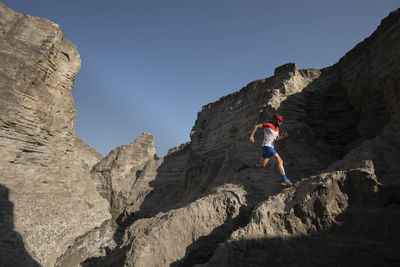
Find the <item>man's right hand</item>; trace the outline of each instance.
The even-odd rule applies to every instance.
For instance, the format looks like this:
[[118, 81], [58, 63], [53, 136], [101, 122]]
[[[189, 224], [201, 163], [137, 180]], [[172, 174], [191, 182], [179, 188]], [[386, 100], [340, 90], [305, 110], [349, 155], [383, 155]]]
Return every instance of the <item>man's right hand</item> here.
[[250, 142], [253, 143], [255, 142], [254, 137], [251, 136], [249, 139]]

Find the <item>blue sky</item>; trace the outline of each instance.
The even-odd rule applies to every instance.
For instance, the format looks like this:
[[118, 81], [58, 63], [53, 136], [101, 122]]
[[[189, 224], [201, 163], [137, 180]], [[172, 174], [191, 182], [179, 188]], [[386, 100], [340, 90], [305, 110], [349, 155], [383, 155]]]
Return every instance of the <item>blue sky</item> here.
[[77, 113], [75, 129], [77, 135], [104, 156], [117, 146], [130, 143], [143, 132], [150, 132], [155, 138], [156, 151], [159, 156], [165, 155], [167, 150], [190, 140], [190, 131], [202, 106], [215, 101], [223, 96], [239, 90], [252, 81], [272, 76], [275, 68], [289, 62], [295, 62], [299, 68], [321, 68], [333, 65], [348, 51], [375, 31], [381, 20], [400, 6], [400, 0], [278, 0], [274, 1], [266, 0], [130, 0], [111, 1], [95, 0], [1, 0], [6, 6], [20, 13], [46, 18], [60, 25], [64, 36], [76, 45], [82, 60], [82, 65], [72, 92], [74, 97]]

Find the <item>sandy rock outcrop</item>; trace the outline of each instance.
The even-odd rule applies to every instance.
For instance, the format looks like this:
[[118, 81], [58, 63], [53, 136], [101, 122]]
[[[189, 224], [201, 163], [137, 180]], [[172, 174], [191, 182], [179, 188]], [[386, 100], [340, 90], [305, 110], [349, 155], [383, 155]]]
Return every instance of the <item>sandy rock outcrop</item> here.
[[[0, 236], [0, 266], [12, 266], [15, 260], [20, 258], [22, 251], [28, 255], [26, 264], [22, 260], [18, 265], [30, 264], [28, 258], [43, 266], [53, 266], [57, 260], [77, 238], [98, 227], [111, 218], [108, 208], [108, 202], [101, 198], [90, 178], [90, 168], [101, 159], [100, 155], [81, 141], [75, 134], [73, 129], [76, 112], [74, 108], [71, 92], [74, 79], [80, 67], [80, 57], [74, 45], [64, 38], [58, 25], [47, 20], [19, 14], [12, 11], [0, 3], [0, 161], [1, 169], [0, 182], [2, 189], [6, 194], [2, 195], [2, 206], [13, 207], [2, 210], [2, 228], [5, 223], [9, 229]], [[13, 238], [18, 234], [20, 238]]]

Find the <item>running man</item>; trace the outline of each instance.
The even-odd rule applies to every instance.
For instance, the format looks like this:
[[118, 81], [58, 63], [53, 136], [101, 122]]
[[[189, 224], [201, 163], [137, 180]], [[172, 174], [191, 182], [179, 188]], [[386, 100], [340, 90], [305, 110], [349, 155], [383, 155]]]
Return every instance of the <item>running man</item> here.
[[275, 141], [279, 141], [287, 137], [289, 133], [285, 132], [279, 135], [279, 127], [282, 125], [283, 117], [279, 115], [274, 115], [272, 122], [260, 124], [255, 125], [249, 139], [251, 143], [255, 143], [254, 136], [258, 129], [263, 128], [264, 130], [264, 138], [262, 148], [262, 157], [259, 163], [255, 164], [241, 164], [238, 170], [239, 171], [243, 170], [247, 168], [264, 168], [267, 164], [271, 157], [278, 165], [278, 170], [282, 176], [281, 185], [285, 186], [289, 186], [293, 185], [291, 181], [286, 177], [285, 171], [283, 165], [283, 161], [276, 151], [274, 149], [274, 145]]

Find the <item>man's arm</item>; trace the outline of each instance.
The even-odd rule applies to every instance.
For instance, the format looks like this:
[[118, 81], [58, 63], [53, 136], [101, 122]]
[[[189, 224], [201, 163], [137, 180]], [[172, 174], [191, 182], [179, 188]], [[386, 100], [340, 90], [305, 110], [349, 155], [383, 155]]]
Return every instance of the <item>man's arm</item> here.
[[279, 141], [287, 137], [288, 135], [288, 133], [287, 132], [283, 132], [283, 133], [277, 136], [276, 141]]
[[251, 134], [249, 140], [251, 143], [254, 143], [255, 139], [254, 141], [254, 136], [257, 130], [257, 129], [262, 128], [263, 128], [263, 125], [262, 124], [258, 124], [256, 125], [255, 125]]

